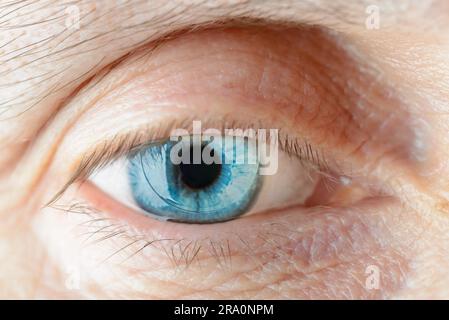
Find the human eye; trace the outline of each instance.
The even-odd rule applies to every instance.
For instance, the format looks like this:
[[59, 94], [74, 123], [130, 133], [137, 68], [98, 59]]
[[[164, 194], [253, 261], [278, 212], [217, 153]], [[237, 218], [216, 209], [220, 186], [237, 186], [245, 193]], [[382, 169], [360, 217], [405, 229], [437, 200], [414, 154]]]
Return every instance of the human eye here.
[[[115, 173], [128, 178], [124, 181], [108, 181], [112, 185], [121, 185], [126, 184], [137, 206], [147, 213], [172, 221], [199, 223], [207, 223], [228, 220], [239, 215], [249, 208], [258, 193], [260, 183], [259, 174], [259, 164], [256, 158], [256, 150], [253, 145], [243, 138], [232, 139], [233, 137], [215, 138], [212, 143], [207, 143], [200, 137], [188, 137], [178, 142], [167, 141], [143, 148], [126, 159], [123, 167], [118, 169], [125, 169], [125, 174]], [[101, 172], [94, 178], [99, 180], [98, 185], [102, 184], [102, 177], [115, 175], [114, 171], [103, 168], [107, 172]], [[252, 157], [245, 163], [244, 155]], [[118, 196], [127, 192], [117, 191]], [[181, 159], [183, 154], [188, 156], [185, 160]], [[178, 160], [178, 153], [182, 156]]]
[[[230, 219], [241, 214], [250, 204], [256, 195], [259, 184], [257, 163], [244, 163], [238, 164], [230, 153], [234, 152], [239, 156], [250, 152], [250, 156], [255, 156], [253, 148], [248, 149], [247, 141], [239, 139], [234, 143], [227, 138], [222, 141], [235, 145], [224, 149], [216, 143], [212, 144], [201, 144], [201, 141], [195, 143], [187, 142], [181, 149], [180, 154], [188, 154], [187, 161], [179, 161], [179, 164], [174, 164], [173, 153], [176, 146], [166, 142], [160, 146], [152, 146], [131, 158], [128, 173], [134, 198], [140, 207], [149, 212], [154, 212], [159, 216], [166, 217], [170, 220], [185, 222], [216, 222]], [[208, 153], [212, 161], [202, 156], [204, 152]], [[199, 161], [195, 161], [195, 153], [199, 156]]]
[[[179, 141], [167, 140], [142, 147], [127, 156], [123, 157], [93, 173], [91, 181], [103, 191], [152, 217], [170, 221], [194, 223], [210, 223], [230, 220], [243, 214], [259, 212], [295, 204], [305, 204], [308, 198], [312, 197], [319, 181], [319, 175], [316, 168], [282, 151], [279, 157], [277, 131], [272, 129], [272, 144], [257, 140], [251, 137], [239, 136], [214, 136], [206, 138], [202, 136], [181, 136]], [[260, 165], [265, 160], [270, 158], [274, 170]], [[269, 144], [271, 156], [264, 155]], [[282, 191], [276, 193], [276, 188]]]
[[[113, 296], [138, 289], [143, 296], [171, 298], [173, 294], [168, 288], [142, 285], [151, 282], [169, 282], [179, 296], [187, 295], [178, 280], [189, 282], [192, 297], [206, 291], [218, 297], [233, 297], [220, 284], [222, 276], [239, 288], [263, 294], [282, 285], [280, 279], [287, 279], [288, 296], [295, 297], [330, 291], [332, 286], [343, 287], [349, 282], [352, 290], [360, 290], [360, 280], [371, 260], [367, 252], [382, 255], [387, 270], [399, 272], [385, 261], [397, 254], [395, 250], [380, 245], [377, 236], [390, 237], [378, 213], [378, 207], [387, 208], [396, 204], [394, 194], [383, 182], [390, 173], [378, 159], [387, 153], [392, 162], [409, 159], [413, 153], [404, 143], [402, 135], [393, 134], [393, 128], [405, 133], [409, 129], [400, 121], [382, 122], [387, 110], [366, 111], [382, 99], [394, 99], [380, 84], [372, 82], [368, 75], [359, 73], [354, 65], [360, 62], [341, 47], [335, 36], [316, 28], [238, 26], [214, 28], [188, 33], [160, 44], [150, 51], [147, 45], [126, 57], [115, 66], [94, 78], [71, 99], [67, 111], [59, 125], [68, 127], [53, 159], [51, 189], [59, 189], [44, 212], [80, 212], [72, 223], [46, 215], [52, 222], [36, 222], [43, 238], [64, 239], [79, 251], [89, 250], [89, 263], [100, 262], [102, 281], [115, 281], [117, 275], [140, 272], [149, 276], [124, 280], [113, 292]], [[85, 249], [74, 233], [97, 245]], [[210, 277], [207, 283], [201, 283], [202, 269]], [[353, 270], [341, 280], [342, 267]], [[311, 282], [316, 282], [310, 293], [303, 288]], [[383, 136], [391, 137], [389, 146], [381, 143]], [[176, 273], [180, 266], [187, 268], [183, 276]], [[373, 98], [362, 91], [369, 85]], [[84, 265], [84, 272], [91, 275], [94, 271]], [[255, 281], [241, 280], [244, 273]], [[67, 223], [77, 231], [67, 232]], [[201, 123], [202, 130], [194, 130], [197, 123]], [[376, 131], [383, 124], [383, 132]]]

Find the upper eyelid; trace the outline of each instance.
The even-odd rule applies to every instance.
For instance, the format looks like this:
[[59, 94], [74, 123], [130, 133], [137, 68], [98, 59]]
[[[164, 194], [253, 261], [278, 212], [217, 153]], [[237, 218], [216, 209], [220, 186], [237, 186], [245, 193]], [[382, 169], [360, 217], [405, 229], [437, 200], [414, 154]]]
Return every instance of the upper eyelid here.
[[[355, 78], [347, 83], [342, 80], [326, 88], [329, 92], [333, 92], [338, 97], [332, 107], [339, 110], [332, 112], [337, 117], [346, 121], [345, 125], [341, 126], [339, 135], [354, 138], [354, 151], [358, 148], [365, 148], [368, 144], [374, 148], [384, 149], [386, 144], [395, 147], [397, 155], [401, 156], [403, 161], [415, 162], [420, 153], [412, 142], [415, 136], [422, 137], [425, 128], [417, 128], [408, 123], [412, 122], [416, 123], [418, 119], [413, 115], [405, 110], [405, 102], [398, 96], [391, 94], [392, 88], [375, 79], [375, 75], [369, 75], [357, 70], [358, 66], [350, 65], [354, 63], [363, 63], [356, 60], [335, 44], [327, 44], [328, 49], [334, 49], [345, 56], [332, 57], [338, 59], [337, 63], [344, 63], [344, 67]], [[318, 33], [319, 41], [331, 41], [328, 36]], [[306, 52], [307, 57], [312, 59], [313, 65], [321, 62]], [[294, 118], [303, 116], [303, 111], [295, 111]], [[347, 91], [352, 92], [354, 98], [348, 102]], [[327, 66], [329, 72], [339, 72], [332, 67]], [[353, 84], [360, 81], [360, 88]], [[323, 97], [323, 102], [330, 98]], [[208, 32], [213, 31], [213, 28], [205, 31]], [[171, 43], [167, 41], [162, 44]], [[346, 84], [349, 90], [345, 89]], [[307, 30], [303, 32], [313, 32]], [[351, 104], [358, 105], [352, 107]], [[300, 69], [295, 71], [299, 73]], [[344, 60], [352, 60], [348, 62]]]
[[[415, 154], [413, 152], [409, 153], [411, 152], [408, 152], [408, 155], [413, 154], [411, 155]], [[415, 133], [412, 131], [410, 131], [410, 134], [412, 135]], [[403, 150], [406, 151], [407, 153], [407, 150]], [[413, 151], [415, 150], [410, 150]], [[322, 7], [321, 9], [323, 9]], [[155, 41], [157, 41], [156, 39]]]
[[[70, 177], [60, 190], [46, 204], [46, 206], [52, 205], [62, 196], [66, 189], [74, 183], [88, 178], [94, 171], [102, 168], [120, 157], [129, 155], [129, 154], [149, 145], [167, 140], [172, 129], [189, 128], [186, 124], [191, 119], [186, 119], [181, 122], [174, 122], [166, 124], [155, 129], [142, 130], [124, 134], [120, 136], [116, 136], [95, 146], [82, 157], [80, 162]], [[290, 136], [281, 132], [279, 136], [279, 145], [280, 149], [289, 154], [298, 158], [302, 164], [308, 164], [323, 174], [328, 175], [329, 170], [331, 170], [329, 163], [330, 158], [310, 143], [305, 140]], [[226, 129], [249, 129], [266, 128], [266, 126], [262, 126], [260, 122], [252, 123], [239, 122], [233, 119], [220, 119], [220, 122], [214, 121], [210, 122], [216, 124], [218, 130], [223, 131]], [[330, 163], [334, 164], [335, 160]], [[210, 123], [206, 121], [206, 125]]]
[[[73, 98], [75, 99], [71, 101], [72, 103], [78, 105], [76, 106], [82, 105], [80, 106], [88, 108], [86, 106], [82, 106], [84, 101], [85, 102], [86, 102], [86, 100], [83, 101], [84, 98], [86, 98], [81, 96], [77, 96]], [[118, 67], [120, 68], [121, 66], [121, 71], [123, 71], [126, 67], [126, 65], [122, 64], [121, 63]], [[99, 78], [101, 83], [104, 78], [100, 75]], [[92, 80], [94, 81], [88, 85], [90, 85], [94, 84], [96, 80]], [[77, 117], [81, 117], [80, 113]], [[90, 102], [91, 101], [87, 99], [87, 101], [88, 102]], [[120, 72], [120, 69], [119, 71], [116, 72]], [[65, 110], [68, 112], [70, 111]], [[329, 97], [326, 98], [329, 99]], [[115, 71], [117, 70], [112, 70]], [[80, 100], [75, 100], [78, 99]], [[78, 110], [80, 109], [79, 107]], [[349, 126], [351, 125], [346, 125]], [[305, 30], [304, 32], [306, 32]], [[105, 83], [104, 85], [106, 85]], [[119, 85], [118, 83], [117, 85]], [[95, 100], [97, 100], [96, 98]], [[299, 115], [298, 116], [299, 118]]]

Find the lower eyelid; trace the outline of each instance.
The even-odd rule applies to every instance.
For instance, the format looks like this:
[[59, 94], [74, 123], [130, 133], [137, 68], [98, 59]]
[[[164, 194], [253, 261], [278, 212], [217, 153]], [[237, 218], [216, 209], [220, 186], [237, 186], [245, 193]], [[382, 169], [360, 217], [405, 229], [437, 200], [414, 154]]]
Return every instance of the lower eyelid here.
[[[77, 199], [86, 199], [98, 212], [99, 218], [105, 218], [126, 225], [126, 238], [100, 241], [95, 240], [108, 235], [100, 233], [89, 239], [97, 242], [90, 246], [93, 256], [101, 261], [107, 259], [103, 264], [108, 271], [116, 261], [120, 264], [120, 270], [115, 270], [118, 275], [126, 274], [128, 269], [147, 274], [157, 269], [163, 277], [170, 279], [174, 268], [164, 249], [170, 254], [173, 247], [181, 268], [187, 263], [182, 259], [183, 251], [188, 244], [193, 242], [187, 249], [190, 258], [194, 255], [196, 261], [190, 263], [184, 277], [195, 279], [193, 275], [202, 273], [201, 263], [211, 265], [218, 277], [233, 273], [258, 279], [283, 279], [285, 287], [282, 293], [287, 295], [290, 290], [299, 290], [290, 297], [319, 297], [316, 290], [322, 290], [322, 295], [336, 290], [336, 294], [345, 294], [347, 284], [358, 283], [358, 293], [371, 297], [379, 297], [381, 291], [367, 291], [363, 286], [366, 278], [365, 269], [372, 264], [381, 269], [382, 292], [394, 292], [403, 285], [410, 268], [410, 248], [402, 248], [401, 241], [395, 241], [395, 235], [390, 234], [390, 230], [398, 230], [399, 226], [389, 225], [392, 220], [408, 221], [406, 215], [399, 219], [391, 217], [390, 199], [375, 198], [353, 207], [343, 208], [317, 208], [303, 209], [293, 208], [251, 216], [214, 225], [195, 225], [159, 222], [137, 214], [128, 208], [112, 205], [106, 201], [107, 197], [95, 197], [94, 186], [86, 181], [72, 188], [78, 191], [77, 195], [68, 193], [66, 198], [61, 198], [61, 203]], [[144, 240], [123, 250], [123, 254], [113, 255], [139, 237]], [[147, 241], [171, 239], [157, 242], [140, 250]], [[78, 246], [84, 238], [78, 236], [74, 241]], [[322, 288], [330, 284], [335, 284], [338, 289]], [[64, 218], [62, 226], [73, 225]], [[81, 259], [71, 251], [72, 258]], [[219, 269], [225, 263], [226, 272]], [[273, 287], [270, 283], [259, 285]], [[62, 234], [65, 242], [68, 235]], [[173, 297], [167, 292], [166, 298]], [[175, 276], [173, 283], [178, 283]]]
[[[344, 214], [345, 208], [314, 207], [310, 208], [294, 206], [253, 215], [244, 216], [238, 219], [212, 224], [191, 224], [171, 222], [167, 222], [149, 218], [118, 202], [112, 199], [90, 182], [86, 181], [81, 184], [79, 190], [80, 195], [88, 201], [97, 211], [107, 213], [111, 219], [119, 221], [129, 225], [143, 235], [150, 235], [155, 238], [199, 240], [206, 238], [216, 240], [226, 239], [231, 235], [240, 234], [251, 235], [266, 230], [270, 230], [272, 226], [280, 225], [293, 226], [298, 225], [298, 230], [305, 231], [302, 229], [309, 225], [308, 216], [319, 221], [318, 216], [333, 216], [337, 217]], [[318, 229], [322, 226], [314, 226]]]
[[[136, 207], [128, 207], [134, 202], [128, 203], [115, 199], [95, 183], [87, 180], [80, 184], [81, 196], [90, 202], [94, 208], [108, 213], [115, 219], [129, 223], [145, 234], [149, 234], [163, 238], [188, 238], [196, 241], [198, 237], [205, 238], [211, 237], [215, 238], [217, 234], [233, 233], [237, 229], [244, 229], [252, 225], [259, 225], [271, 220], [275, 215], [284, 215], [292, 209], [305, 211], [314, 207], [335, 204], [339, 206], [348, 206], [364, 199], [368, 195], [361, 190], [350, 191], [357, 188], [356, 184], [346, 188], [334, 178], [322, 176], [317, 172], [315, 182], [306, 199], [292, 203], [281, 201], [284, 205], [277, 207], [267, 205], [271, 200], [258, 201], [258, 205], [245, 215], [230, 221], [211, 224], [195, 224], [168, 222], [163, 219], [149, 217]], [[266, 189], [262, 187], [261, 197], [273, 194], [277, 195], [278, 190], [272, 189]], [[307, 181], [306, 186], [312, 182]], [[116, 183], [108, 182], [113, 185]], [[305, 188], [303, 186], [296, 187]], [[252, 216], [260, 216], [255, 218]]]
[[[268, 270], [276, 269], [276, 273], [283, 271], [288, 281], [292, 280], [299, 287], [315, 278], [313, 288], [329, 285], [326, 280], [344, 285], [350, 283], [355, 286], [361, 286], [360, 281], [366, 278], [365, 269], [374, 264], [382, 269], [383, 293], [397, 290], [403, 284], [404, 272], [408, 272], [407, 247], [402, 251], [392, 245], [395, 235], [391, 234], [387, 221], [379, 212], [389, 212], [396, 202], [394, 199], [381, 197], [363, 201], [353, 208], [293, 208], [258, 216], [248, 216], [240, 219], [212, 225], [198, 225], [161, 222], [128, 212], [126, 208], [110, 210], [107, 203], [98, 204], [92, 199], [87, 199], [111, 220], [124, 221], [136, 235], [129, 235], [130, 239], [146, 237], [146, 243], [152, 243], [139, 252], [141, 264], [129, 264], [133, 268], [149, 268], [153, 263], [159, 267], [172, 268], [168, 255], [179, 255], [177, 264], [188, 264], [192, 273], [198, 272], [195, 262], [189, 261], [193, 254], [198, 263], [216, 263], [221, 267], [229, 268], [237, 273], [249, 269], [254, 273], [261, 265]], [[80, 190], [84, 196], [94, 187], [87, 182]], [[376, 297], [380, 292], [361, 291], [367, 296]], [[236, 262], [248, 259], [247, 263], [240, 264]]]

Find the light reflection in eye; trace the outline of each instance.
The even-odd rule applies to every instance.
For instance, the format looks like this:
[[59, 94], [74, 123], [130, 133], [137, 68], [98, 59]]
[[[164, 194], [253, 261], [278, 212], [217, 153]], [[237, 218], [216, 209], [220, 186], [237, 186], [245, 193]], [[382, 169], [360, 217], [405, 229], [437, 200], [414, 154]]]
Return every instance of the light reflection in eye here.
[[[254, 201], [258, 193], [261, 180], [258, 172], [259, 166], [255, 144], [242, 137], [217, 137], [208, 143], [200, 143], [197, 148], [191, 138], [179, 151], [181, 157], [184, 152], [187, 157], [186, 161], [180, 161], [176, 165], [172, 156], [174, 147], [183, 143], [169, 141], [162, 144], [149, 146], [130, 157], [128, 169], [129, 181], [134, 199], [143, 210], [168, 219], [183, 222], [207, 223], [228, 220], [246, 212]], [[198, 161], [195, 161], [194, 153], [199, 153]]]

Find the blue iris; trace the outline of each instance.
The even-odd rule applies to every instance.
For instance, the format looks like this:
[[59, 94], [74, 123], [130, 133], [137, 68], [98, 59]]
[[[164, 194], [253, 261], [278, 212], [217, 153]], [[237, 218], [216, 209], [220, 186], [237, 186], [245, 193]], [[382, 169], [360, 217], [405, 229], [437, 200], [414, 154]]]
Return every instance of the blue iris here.
[[245, 138], [229, 136], [221, 137], [214, 137], [208, 142], [195, 142], [194, 136], [188, 136], [179, 141], [170, 141], [160, 144], [154, 144], [139, 151], [129, 157], [128, 173], [132, 194], [137, 204], [145, 211], [166, 220], [195, 223], [209, 223], [228, 220], [240, 215], [247, 211], [256, 198], [260, 186], [259, 165], [257, 158], [257, 151], [253, 142]]

